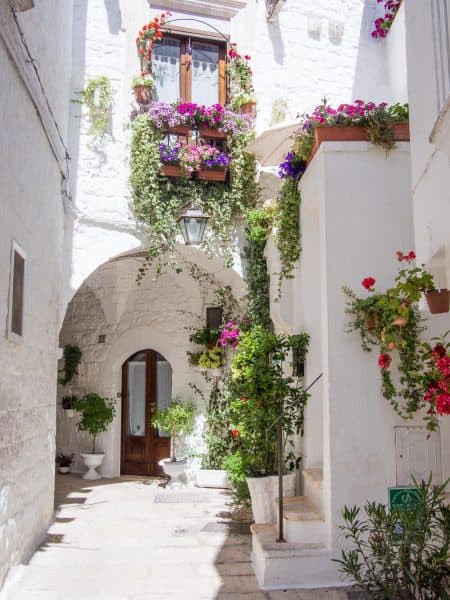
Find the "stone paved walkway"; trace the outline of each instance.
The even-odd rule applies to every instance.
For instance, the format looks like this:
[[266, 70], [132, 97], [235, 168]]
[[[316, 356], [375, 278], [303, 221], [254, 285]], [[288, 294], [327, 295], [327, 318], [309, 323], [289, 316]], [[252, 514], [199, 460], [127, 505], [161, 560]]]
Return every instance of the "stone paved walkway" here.
[[260, 592], [250, 564], [251, 539], [247, 523], [227, 520], [227, 496], [223, 491], [192, 488], [181, 490], [164, 490], [158, 481], [133, 478], [84, 482], [78, 474], [57, 477], [56, 496], [56, 520], [49, 530], [47, 539], [23, 569], [18, 582], [8, 595], [8, 600], [226, 600], [347, 600], [347, 594], [339, 590]]

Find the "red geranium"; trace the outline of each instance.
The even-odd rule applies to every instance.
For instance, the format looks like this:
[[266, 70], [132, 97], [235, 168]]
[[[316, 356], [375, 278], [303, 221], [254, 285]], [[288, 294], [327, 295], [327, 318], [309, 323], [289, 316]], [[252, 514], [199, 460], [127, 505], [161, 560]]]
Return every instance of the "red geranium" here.
[[392, 360], [390, 355], [387, 353], [383, 353], [379, 355], [378, 360], [378, 366], [382, 369], [388, 369], [389, 366]]
[[368, 277], [364, 279], [363, 279], [361, 283], [364, 288], [369, 291], [372, 291], [374, 284], [375, 286], [376, 280], [372, 277]]
[[235, 429], [231, 430], [231, 433], [234, 438], [238, 437], [239, 435], [239, 430]]

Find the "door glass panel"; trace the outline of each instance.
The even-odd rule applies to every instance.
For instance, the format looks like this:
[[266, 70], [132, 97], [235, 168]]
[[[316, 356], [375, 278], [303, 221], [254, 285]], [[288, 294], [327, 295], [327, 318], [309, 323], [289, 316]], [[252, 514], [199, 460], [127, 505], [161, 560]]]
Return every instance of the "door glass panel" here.
[[[162, 356], [158, 354], [157, 357], [156, 367], [157, 371], [157, 396], [156, 400], [157, 408], [161, 410], [167, 408], [172, 397], [172, 369], [169, 362], [166, 361]], [[159, 437], [169, 437], [169, 434], [158, 430]]]
[[170, 103], [177, 101], [181, 97], [180, 88], [180, 63], [181, 51], [180, 40], [169, 38], [164, 38], [154, 46], [152, 58], [152, 72], [155, 82], [153, 93], [154, 100]]
[[219, 48], [213, 45], [199, 42], [192, 42], [192, 101], [200, 104], [211, 105], [219, 102]]
[[128, 362], [128, 412], [129, 416], [128, 433], [135, 436], [145, 436], [145, 413], [146, 367], [145, 352], [141, 355], [136, 355], [132, 360]]

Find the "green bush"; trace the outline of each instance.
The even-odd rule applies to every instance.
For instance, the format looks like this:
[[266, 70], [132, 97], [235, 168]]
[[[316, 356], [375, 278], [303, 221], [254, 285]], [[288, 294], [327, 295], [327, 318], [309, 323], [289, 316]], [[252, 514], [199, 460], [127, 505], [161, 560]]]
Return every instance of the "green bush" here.
[[373, 598], [384, 600], [440, 600], [450, 598], [447, 591], [450, 584], [450, 509], [445, 503], [445, 489], [447, 484], [435, 487], [429, 482], [418, 487], [418, 503], [407, 510], [390, 512], [387, 506], [369, 501], [364, 507], [367, 518], [362, 518], [360, 508], [343, 508], [342, 515], [345, 523], [339, 527], [351, 545], [350, 550], [342, 550], [342, 559], [336, 561], [341, 565], [341, 571], [354, 581]]
[[94, 393], [89, 393], [80, 398], [75, 404], [74, 409], [82, 414], [77, 426], [79, 431], [87, 431], [93, 438], [92, 453], [95, 454], [96, 442], [97, 436], [106, 431], [116, 415], [116, 408], [113, 401], [102, 397]]
[[159, 429], [170, 434], [170, 457], [172, 461], [176, 461], [175, 450], [175, 442], [177, 437], [182, 433], [186, 435], [193, 431], [193, 417], [195, 413], [195, 408], [192, 402], [182, 402], [178, 399], [173, 399], [166, 409], [157, 410], [152, 418], [151, 423], [155, 429]]

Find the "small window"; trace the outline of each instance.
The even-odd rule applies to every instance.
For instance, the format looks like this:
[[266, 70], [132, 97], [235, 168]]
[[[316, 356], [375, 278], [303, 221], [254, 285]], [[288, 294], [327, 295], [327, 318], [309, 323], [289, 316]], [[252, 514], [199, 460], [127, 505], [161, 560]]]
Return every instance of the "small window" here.
[[222, 323], [222, 307], [208, 307], [206, 315], [206, 324], [208, 328], [213, 329], [217, 329], [221, 327]]
[[20, 341], [23, 336], [24, 306], [25, 263], [25, 254], [14, 240], [12, 244], [11, 257], [10, 292], [9, 297], [8, 326], [8, 338], [14, 341]]

